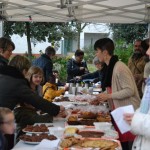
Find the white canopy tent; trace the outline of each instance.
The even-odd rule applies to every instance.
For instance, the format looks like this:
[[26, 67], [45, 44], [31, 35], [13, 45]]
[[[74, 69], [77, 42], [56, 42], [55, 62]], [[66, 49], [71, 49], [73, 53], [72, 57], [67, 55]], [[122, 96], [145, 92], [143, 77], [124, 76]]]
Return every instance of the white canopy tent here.
[[9, 21], [26, 21], [49, 22], [66, 22], [70, 21], [89, 22], [112, 23], [144, 23], [146, 19], [147, 20], [150, 20], [148, 14], [148, 9], [150, 9], [150, 0], [0, 0], [1, 7], [0, 10], [1, 18], [5, 19]]

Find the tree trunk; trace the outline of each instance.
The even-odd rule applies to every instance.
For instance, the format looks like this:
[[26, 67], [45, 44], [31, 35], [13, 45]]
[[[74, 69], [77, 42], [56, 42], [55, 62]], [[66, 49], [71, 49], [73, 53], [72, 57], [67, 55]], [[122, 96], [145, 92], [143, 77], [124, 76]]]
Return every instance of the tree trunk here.
[[78, 31], [77, 36], [77, 43], [78, 41], [77, 46], [79, 50], [80, 48], [80, 35], [83, 30], [87, 25], [87, 23], [84, 23], [82, 27], [82, 25], [79, 21], [76, 26], [77, 26], [77, 33]]
[[26, 28], [27, 34], [27, 38], [28, 52], [28, 57], [31, 62], [32, 59], [32, 51], [30, 37], [31, 39], [30, 32], [30, 26], [29, 22], [26, 22]]
[[78, 44], [77, 42], [77, 48], [80, 49], [80, 32], [78, 32], [77, 40]]

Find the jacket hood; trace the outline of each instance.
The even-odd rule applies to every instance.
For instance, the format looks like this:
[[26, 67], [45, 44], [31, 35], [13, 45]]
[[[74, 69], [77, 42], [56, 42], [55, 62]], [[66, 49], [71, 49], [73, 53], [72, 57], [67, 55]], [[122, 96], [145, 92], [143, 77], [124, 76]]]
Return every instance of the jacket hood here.
[[14, 78], [25, 79], [24, 75], [16, 68], [11, 66], [1, 66], [0, 69], [0, 74], [10, 76]]

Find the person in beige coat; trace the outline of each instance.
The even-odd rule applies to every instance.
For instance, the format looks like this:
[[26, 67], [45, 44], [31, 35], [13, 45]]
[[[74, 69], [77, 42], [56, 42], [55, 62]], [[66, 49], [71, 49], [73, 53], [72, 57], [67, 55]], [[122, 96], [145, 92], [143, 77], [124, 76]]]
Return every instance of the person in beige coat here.
[[[111, 110], [115, 109], [122, 106], [133, 105], [134, 109], [136, 109], [139, 107], [140, 103], [140, 99], [136, 85], [134, 78], [130, 70], [129, 69], [123, 62], [119, 61], [117, 56], [113, 55], [114, 51], [114, 44], [112, 40], [108, 38], [102, 38], [104, 39], [100, 39], [95, 42], [94, 49], [96, 50], [96, 54], [98, 58], [99, 58], [101, 62], [105, 62], [107, 66], [105, 71], [103, 80], [102, 85], [103, 88], [110, 89], [109, 93], [102, 93], [98, 95], [98, 97], [99, 101], [103, 102], [104, 101], [108, 101], [109, 104], [111, 104]], [[126, 136], [126, 138], [125, 139], [122, 135], [123, 139], [122, 141], [123, 150], [128, 150], [129, 148], [127, 147], [128, 141], [132, 141], [135, 139], [131, 136]]]

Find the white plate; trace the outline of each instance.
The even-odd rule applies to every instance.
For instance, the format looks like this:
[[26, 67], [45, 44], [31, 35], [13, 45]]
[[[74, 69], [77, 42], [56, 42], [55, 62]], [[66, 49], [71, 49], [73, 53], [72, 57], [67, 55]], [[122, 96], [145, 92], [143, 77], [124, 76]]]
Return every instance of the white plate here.
[[40, 143], [41, 142], [32, 142], [21, 140], [23, 142], [27, 144], [34, 145], [36, 145]]
[[26, 133], [33, 134], [38, 134], [45, 133], [49, 133], [49, 131], [45, 132], [36, 132], [26, 131], [23, 129], [22, 131]]

